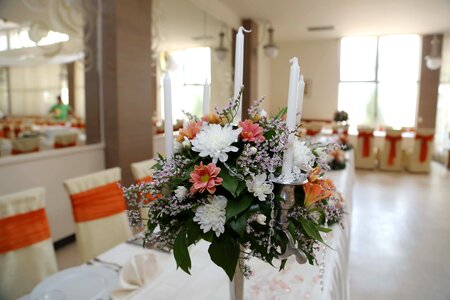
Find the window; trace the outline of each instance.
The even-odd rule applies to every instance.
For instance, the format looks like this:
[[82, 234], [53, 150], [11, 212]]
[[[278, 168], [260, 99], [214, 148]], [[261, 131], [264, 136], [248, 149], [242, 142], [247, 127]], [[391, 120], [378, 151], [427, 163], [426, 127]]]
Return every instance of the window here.
[[399, 127], [415, 127], [416, 119], [419, 71], [420, 63], [420, 37], [416, 35], [390, 35], [378, 37], [349, 37], [341, 39], [340, 78], [338, 101], [338, 109], [347, 111], [349, 115], [349, 120], [353, 127], [360, 124]]
[[[178, 119], [187, 119], [183, 112], [184, 111], [191, 113], [198, 116], [202, 116], [202, 109], [203, 91], [205, 80], [210, 82], [211, 74], [211, 52], [209, 47], [197, 47], [174, 51], [169, 52], [169, 65], [172, 89], [172, 98], [173, 118], [174, 122]], [[160, 107], [161, 109], [160, 118], [164, 118], [163, 86], [162, 86], [164, 74], [161, 74], [160, 81]]]

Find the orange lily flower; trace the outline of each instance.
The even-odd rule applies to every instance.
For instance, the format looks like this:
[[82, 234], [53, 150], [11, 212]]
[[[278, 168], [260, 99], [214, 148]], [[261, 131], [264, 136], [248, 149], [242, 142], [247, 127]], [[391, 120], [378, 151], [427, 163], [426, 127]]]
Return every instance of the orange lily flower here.
[[316, 184], [308, 182], [303, 185], [303, 187], [305, 195], [304, 203], [305, 207], [309, 207], [318, 202], [331, 196], [331, 192], [330, 191], [323, 188], [321, 184]]
[[315, 167], [310, 173], [308, 177], [308, 181], [312, 183], [316, 183], [318, 181], [321, 174], [321, 169], [318, 165], [318, 167]]
[[181, 143], [182, 141], [183, 143], [184, 137], [186, 137], [190, 140], [194, 139], [199, 132], [201, 131], [202, 123], [201, 121], [196, 122], [192, 121], [188, 124], [187, 128], [181, 129], [177, 138], [176, 139], [176, 140]]

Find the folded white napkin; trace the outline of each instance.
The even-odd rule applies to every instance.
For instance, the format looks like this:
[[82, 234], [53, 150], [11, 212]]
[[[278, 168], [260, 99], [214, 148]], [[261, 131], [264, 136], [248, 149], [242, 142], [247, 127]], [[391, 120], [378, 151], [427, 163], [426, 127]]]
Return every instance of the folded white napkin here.
[[154, 254], [148, 253], [141, 254], [133, 256], [130, 261], [126, 263], [120, 272], [119, 277], [119, 287], [111, 293], [112, 300], [121, 300], [132, 299], [133, 295], [137, 292], [137, 290], [151, 282], [154, 278], [158, 272], [158, 265]]

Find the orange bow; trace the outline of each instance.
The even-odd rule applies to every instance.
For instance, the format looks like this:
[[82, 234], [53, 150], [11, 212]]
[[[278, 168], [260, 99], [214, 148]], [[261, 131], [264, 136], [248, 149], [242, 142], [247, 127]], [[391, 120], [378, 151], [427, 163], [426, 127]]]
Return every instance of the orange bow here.
[[390, 141], [390, 148], [388, 160], [388, 165], [393, 165], [396, 155], [396, 146], [397, 142], [401, 140], [403, 138], [400, 136], [394, 136], [386, 135], [386, 140]]
[[306, 134], [309, 136], [314, 136], [318, 134], [319, 134], [320, 130], [307, 129]]
[[416, 134], [415, 139], [417, 140], [421, 140], [421, 141], [420, 162], [422, 163], [426, 161], [428, 154], [428, 143], [432, 141], [434, 137], [434, 135], [428, 135], [428, 136]]
[[67, 143], [69, 144], [64, 144], [56, 142], [54, 144], [54, 148], [56, 149], [68, 147], [76, 146], [76, 140], [75, 142]]
[[374, 136], [373, 133], [374, 132], [359, 132], [358, 134], [358, 138], [363, 138], [363, 142], [362, 157], [368, 157], [370, 154], [370, 138]]

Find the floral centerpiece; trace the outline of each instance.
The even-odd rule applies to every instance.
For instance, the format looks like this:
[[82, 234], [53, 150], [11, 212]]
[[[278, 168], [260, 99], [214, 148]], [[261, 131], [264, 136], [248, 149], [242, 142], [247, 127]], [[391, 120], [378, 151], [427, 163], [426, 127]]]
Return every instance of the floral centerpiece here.
[[[189, 121], [180, 131], [175, 143], [175, 153], [172, 158], [158, 157], [152, 182], [133, 185], [123, 190], [131, 208], [129, 214], [134, 224], [138, 225], [142, 220], [139, 208], [148, 208], [148, 216], [144, 242], [149, 245], [158, 244], [172, 249], [178, 267], [189, 273], [191, 265], [188, 247], [202, 240], [210, 243], [208, 251], [212, 261], [224, 270], [232, 281], [237, 268], [247, 277], [251, 271], [245, 261], [239, 258], [256, 257], [270, 264], [280, 257], [291, 241], [282, 234], [277, 218], [278, 213], [277, 202], [281, 201], [279, 193], [283, 155], [288, 146], [288, 138], [294, 131], [289, 130], [281, 113], [270, 119], [259, 106], [261, 100], [256, 102], [248, 111], [248, 119], [232, 124], [240, 103], [240, 94], [222, 109], [216, 108], [215, 113], [198, 118], [187, 113]], [[293, 181], [302, 183], [295, 188], [295, 204], [287, 213], [289, 234], [297, 247], [312, 265], [316, 262], [316, 253], [322, 242], [321, 232], [330, 232], [329, 224], [340, 222], [342, 215], [342, 200], [331, 181], [323, 178], [323, 173], [328, 169], [327, 156], [333, 147], [312, 144], [295, 136], [294, 140]], [[279, 268], [282, 269], [286, 261], [284, 257]], [[155, 199], [147, 195], [157, 195]]]

